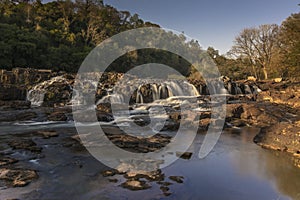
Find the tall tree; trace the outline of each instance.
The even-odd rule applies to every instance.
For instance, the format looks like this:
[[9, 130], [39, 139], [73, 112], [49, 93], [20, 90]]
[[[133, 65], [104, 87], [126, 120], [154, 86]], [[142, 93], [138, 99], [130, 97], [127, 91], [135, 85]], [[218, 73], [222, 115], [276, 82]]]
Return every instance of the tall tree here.
[[277, 38], [279, 31], [279, 26], [275, 24], [267, 25], [262, 25], [258, 27], [244, 29], [235, 39], [234, 43], [235, 43], [230, 52], [240, 58], [243, 58], [249, 61], [252, 67], [253, 71], [255, 77], [259, 78], [260, 70], [263, 70], [264, 79], [268, 79], [268, 71], [270, 70], [274, 52], [276, 48], [277, 42]]
[[296, 13], [298, 14], [293, 14], [284, 21], [281, 26], [280, 37], [281, 44], [280, 49], [281, 54], [283, 59], [282, 60], [282, 65], [286, 67], [290, 76], [299, 76], [300, 74], [299, 70], [300, 68], [300, 13]]

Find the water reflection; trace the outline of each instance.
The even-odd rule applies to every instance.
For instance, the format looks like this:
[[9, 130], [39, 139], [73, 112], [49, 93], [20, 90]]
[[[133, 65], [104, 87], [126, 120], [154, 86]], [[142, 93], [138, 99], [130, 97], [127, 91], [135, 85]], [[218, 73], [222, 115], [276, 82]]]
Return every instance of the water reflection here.
[[252, 137], [255, 133], [256, 130], [246, 129], [242, 131], [241, 135], [235, 138], [241, 137], [240, 138], [242, 142], [237, 143], [239, 151], [234, 151], [231, 156], [232, 161], [235, 165], [241, 175], [261, 177], [261, 179], [267, 179], [271, 183], [273, 183], [275, 189], [277, 189], [279, 193], [288, 196], [293, 199], [300, 199], [300, 169], [294, 166], [292, 159], [292, 157], [285, 153], [279, 152], [263, 149], [251, 143]]

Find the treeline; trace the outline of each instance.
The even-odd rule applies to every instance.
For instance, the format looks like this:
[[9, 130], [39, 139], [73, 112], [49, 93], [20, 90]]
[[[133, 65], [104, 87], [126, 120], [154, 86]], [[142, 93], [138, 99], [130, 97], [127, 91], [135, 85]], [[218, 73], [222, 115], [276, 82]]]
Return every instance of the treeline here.
[[[42, 68], [57, 71], [76, 72], [84, 59], [93, 48], [104, 40], [123, 31], [143, 27], [159, 27], [159, 25], [144, 21], [136, 14], [132, 14], [127, 11], [119, 11], [113, 7], [105, 4], [102, 0], [60, 0], [43, 3], [39, 0], [0, 0], [0, 68], [9, 69], [16, 67]], [[280, 26], [274, 24], [248, 28], [243, 29], [235, 39], [233, 47], [226, 55], [220, 55], [217, 49], [209, 47], [207, 51], [219, 68], [221, 74], [237, 79], [245, 79], [249, 76], [253, 76], [259, 79], [268, 79], [278, 77], [300, 77], [300, 13], [290, 15]], [[185, 76], [200, 77], [188, 62], [180, 57], [167, 52], [153, 49], [146, 49], [132, 52], [122, 56], [110, 65], [108, 70], [120, 72], [125, 72], [139, 65], [149, 63], [161, 63], [172, 67]], [[179, 35], [171, 33], [163, 34], [162, 38], [153, 38], [153, 41], [165, 41], [167, 45], [176, 46], [181, 49], [188, 49], [197, 54], [201, 48], [197, 41], [187, 41], [183, 34]], [[211, 69], [204, 69], [205, 73], [211, 73]], [[145, 41], [137, 41], [141, 44]]]
[[0, 68], [9, 69], [16, 67], [44, 68], [59, 71], [76, 72], [84, 59], [93, 48], [102, 41], [114, 35], [123, 31], [135, 28], [152, 26], [159, 27], [158, 25], [149, 22], [145, 22], [139, 18], [137, 14], [132, 15], [126, 11], [120, 11], [108, 5], [104, 5], [103, 0], [75, 0], [77, 1], [65, 0], [54, 1], [47, 3], [42, 3], [41, 0], [30, 1], [26, 0], [0, 0]]
[[293, 77], [298, 78], [300, 77], [300, 13], [296, 13], [288, 17], [280, 26], [275, 24], [265, 24], [257, 27], [245, 28], [237, 35], [234, 41], [234, 44], [226, 56], [222, 55], [219, 55], [218, 51], [211, 47], [208, 48], [208, 52], [217, 64], [221, 73], [237, 79], [245, 79], [249, 76], [253, 76], [258, 79], [268, 79], [280, 77], [285, 78]]

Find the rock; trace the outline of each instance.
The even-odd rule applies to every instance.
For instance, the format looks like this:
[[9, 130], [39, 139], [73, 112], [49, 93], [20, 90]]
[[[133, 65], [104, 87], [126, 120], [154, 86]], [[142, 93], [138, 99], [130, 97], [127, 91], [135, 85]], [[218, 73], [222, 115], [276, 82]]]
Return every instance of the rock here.
[[199, 125], [198, 130], [201, 131], [207, 131], [209, 126], [211, 122], [211, 119], [210, 118], [206, 118], [204, 119], [200, 119], [199, 121]]
[[109, 122], [113, 121], [114, 119], [113, 115], [109, 113], [98, 111], [97, 112], [97, 119], [98, 121]]
[[0, 167], [3, 166], [12, 164], [18, 162], [18, 160], [11, 158], [4, 157], [0, 156]]
[[0, 122], [4, 122], [17, 121], [25, 121], [32, 120], [36, 118], [37, 118], [37, 114], [35, 112], [31, 111], [28, 111], [24, 110], [26, 111], [16, 112], [5, 111], [1, 112], [0, 118]]
[[0, 180], [1, 180], [5, 181], [8, 186], [18, 187], [22, 187], [25, 186], [34, 180], [38, 178], [38, 174], [34, 171], [33, 170], [17, 169], [13, 169], [1, 168], [0, 171]]
[[60, 135], [55, 131], [38, 131], [37, 134], [42, 135], [45, 139], [53, 137], [57, 137]]
[[191, 157], [193, 153], [189, 152], [176, 152], [176, 156], [183, 159], [189, 160]]
[[297, 121], [293, 123], [283, 122], [281, 122], [266, 128], [261, 129], [260, 133], [254, 138], [254, 142], [263, 147], [264, 148], [288, 152], [294, 155], [299, 153], [300, 151], [300, 121]]
[[37, 147], [36, 144], [36, 143], [29, 139], [19, 139], [11, 141], [7, 144], [14, 149], [19, 149], [28, 150], [34, 152], [40, 153], [42, 149], [41, 147]]
[[113, 183], [117, 183], [118, 181], [118, 179], [108, 179], [109, 182]]
[[112, 112], [111, 108], [111, 104], [109, 103], [101, 103], [97, 105], [97, 110], [100, 111], [107, 113], [111, 113]]
[[139, 170], [137, 171], [132, 171], [128, 172], [123, 176], [127, 179], [135, 179], [133, 180], [144, 178], [148, 180], [149, 181], [160, 181], [164, 180], [164, 175], [161, 170], [151, 171], [153, 172]]
[[26, 99], [26, 88], [23, 87], [23, 88], [10, 85], [6, 85], [4, 86], [0, 86], [0, 100], [5, 101], [9, 101], [16, 100], [25, 101]]
[[276, 78], [272, 80], [276, 83], [278, 83], [282, 82], [283, 79], [281, 78]]
[[106, 170], [100, 173], [104, 176], [103, 177], [113, 176], [118, 172], [115, 170]]
[[49, 121], [67, 121], [68, 117], [67, 117], [65, 112], [63, 111], [56, 111], [48, 115], [48, 117], [47, 117]]
[[179, 183], [183, 183], [183, 181], [184, 177], [182, 176], [170, 176], [169, 179], [175, 182]]
[[169, 182], [167, 182], [157, 181], [159, 182], [156, 182], [160, 185], [165, 186], [169, 186], [173, 184]]
[[29, 101], [0, 101], [0, 106], [2, 110], [9, 109], [29, 109], [31, 105], [31, 102]]
[[121, 184], [121, 185], [123, 188], [127, 188], [127, 189], [135, 191], [136, 190], [144, 190], [152, 187], [144, 181], [134, 180], [130, 180], [126, 181], [127, 182]]

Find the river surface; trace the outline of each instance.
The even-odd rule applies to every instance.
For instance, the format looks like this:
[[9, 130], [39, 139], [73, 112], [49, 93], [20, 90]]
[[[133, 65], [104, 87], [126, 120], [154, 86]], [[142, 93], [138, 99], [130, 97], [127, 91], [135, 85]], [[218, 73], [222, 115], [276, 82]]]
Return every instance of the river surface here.
[[300, 169], [295, 167], [286, 154], [263, 149], [253, 143], [252, 139], [259, 130], [251, 128], [245, 128], [241, 130], [224, 130], [217, 144], [211, 153], [206, 158], [199, 160], [198, 154], [204, 135], [198, 134], [188, 152], [193, 152], [191, 159], [186, 160], [181, 158], [171, 165], [161, 170], [167, 182], [169, 176], [183, 176], [183, 183], [174, 183], [169, 186], [169, 196], [165, 196], [160, 189], [160, 185], [155, 182], [150, 182], [151, 188], [139, 191], [131, 191], [120, 186], [125, 179], [122, 175], [115, 175], [116, 182], [110, 182], [109, 178], [101, 176], [101, 171], [108, 168], [95, 159], [85, 150], [75, 150], [69, 138], [77, 133], [73, 123], [35, 123], [1, 124], [0, 137], [0, 152], [5, 152], [4, 144], [9, 137], [25, 137], [23, 133], [34, 130], [49, 129], [57, 131], [60, 137], [45, 139], [38, 137], [34, 137], [34, 141], [43, 148], [42, 155], [37, 158], [25, 152], [17, 152], [11, 155], [19, 160], [15, 167], [34, 169], [38, 171], [39, 178], [25, 187], [10, 188], [0, 187], [0, 199], [16, 198], [21, 199], [102, 199], [181, 199], [240, 200], [251, 200], [255, 199], [268, 200], [300, 199]]

